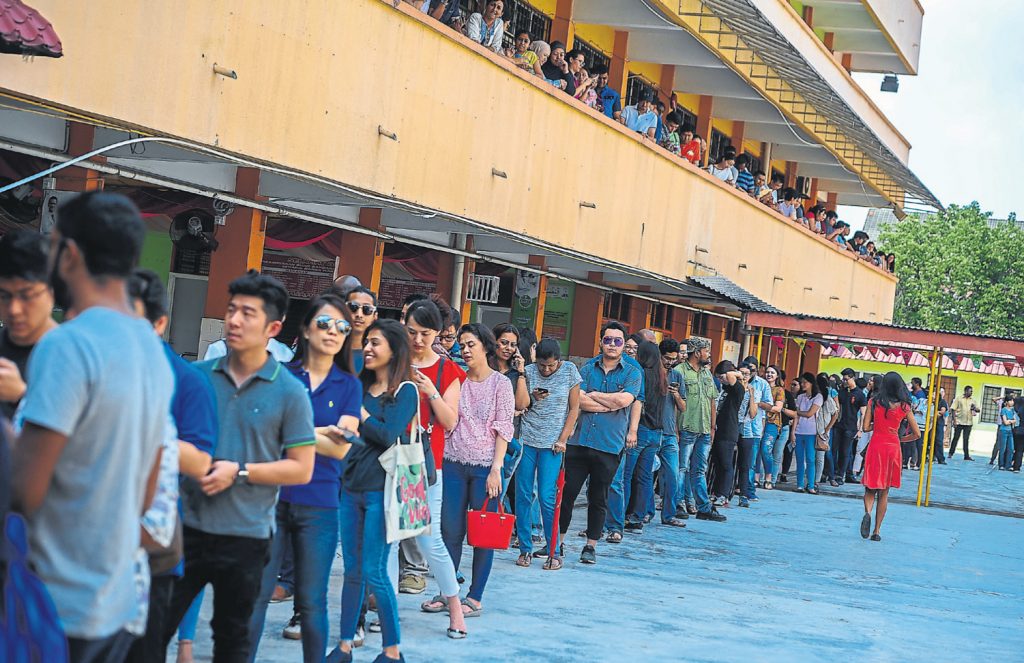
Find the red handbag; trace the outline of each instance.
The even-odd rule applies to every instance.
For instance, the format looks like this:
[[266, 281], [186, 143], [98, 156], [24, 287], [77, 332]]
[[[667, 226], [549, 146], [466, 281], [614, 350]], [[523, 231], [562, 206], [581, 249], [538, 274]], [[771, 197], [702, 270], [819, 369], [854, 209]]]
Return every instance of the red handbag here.
[[498, 502], [498, 512], [488, 512], [487, 508], [490, 498], [485, 501], [481, 510], [468, 510], [468, 542], [472, 547], [499, 550], [507, 550], [510, 546], [512, 534], [514, 530], [516, 519], [515, 515], [505, 512], [501, 501]]

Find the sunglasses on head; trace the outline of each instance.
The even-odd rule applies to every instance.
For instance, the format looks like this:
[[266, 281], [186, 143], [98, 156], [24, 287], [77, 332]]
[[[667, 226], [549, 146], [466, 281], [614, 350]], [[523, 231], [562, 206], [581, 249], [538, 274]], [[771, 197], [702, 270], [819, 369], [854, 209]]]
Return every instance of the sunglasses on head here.
[[602, 344], [615, 347], [620, 347], [624, 344], [624, 340], [620, 337], [608, 337], [606, 336], [602, 338]]
[[370, 304], [360, 304], [357, 302], [347, 302], [346, 304], [348, 308], [353, 314], [359, 312], [361, 309], [364, 316], [370, 316], [377, 312], [377, 307]]
[[314, 319], [318, 329], [323, 330], [327, 330], [333, 324], [337, 332], [344, 335], [350, 334], [351, 329], [351, 325], [347, 320], [340, 318], [336, 319], [332, 318], [328, 315], [320, 315]]

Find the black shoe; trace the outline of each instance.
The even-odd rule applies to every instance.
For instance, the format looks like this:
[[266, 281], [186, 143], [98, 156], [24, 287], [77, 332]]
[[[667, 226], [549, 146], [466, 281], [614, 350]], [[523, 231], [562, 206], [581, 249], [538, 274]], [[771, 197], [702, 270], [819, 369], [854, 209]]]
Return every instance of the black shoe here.
[[685, 507], [677, 508], [675, 515], [675, 519], [685, 520], [689, 518], [689, 515]]
[[940, 460], [939, 459], [938, 464], [942, 465], [946, 465], [948, 463], [944, 460]]
[[966, 461], [972, 461], [975, 460], [971, 457], [964, 457], [963, 460]]
[[786, 474], [780, 474], [780, 475], [777, 482], [775, 482], [781, 484], [785, 483], [788, 483], [788, 479]]
[[696, 516], [696, 520], [706, 520], [716, 522], [724, 522], [727, 520], [726, 516], [719, 513], [716, 508], [712, 507], [711, 511], [707, 512], [698, 512]]
[[624, 529], [626, 532], [637, 533], [641, 533], [643, 530], [643, 523], [635, 522], [626, 522], [624, 525]]
[[596, 552], [594, 546], [587, 545], [583, 547], [580, 558], [580, 562], [584, 564], [596, 564]]
[[875, 542], [881, 541], [881, 538], [879, 534], [873, 534], [869, 537], [871, 541], [877, 541]]
[[325, 659], [325, 663], [351, 663], [353, 660], [352, 651], [344, 652], [337, 646], [335, 649], [331, 651]]
[[394, 659], [389, 657], [382, 651], [379, 656], [374, 659], [373, 663], [385, 663], [393, 661], [396, 661], [400, 663], [405, 663], [404, 655], [400, 654], [398, 659]]
[[869, 537], [871, 525], [871, 513], [865, 513], [862, 519], [860, 527], [860, 533], [862, 538], [866, 539]]
[[845, 483], [858, 484], [861, 482], [855, 477], [856, 476], [851, 475], [845, 479]]

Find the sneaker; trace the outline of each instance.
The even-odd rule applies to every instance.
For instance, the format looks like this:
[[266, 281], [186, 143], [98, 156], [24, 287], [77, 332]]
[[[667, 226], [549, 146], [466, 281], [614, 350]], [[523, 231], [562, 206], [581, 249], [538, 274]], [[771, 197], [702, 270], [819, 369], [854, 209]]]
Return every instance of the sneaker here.
[[367, 624], [367, 630], [371, 633], [381, 633], [382, 629], [381, 621], [378, 619], [374, 619]]
[[971, 457], [966, 457], [962, 460], [967, 461], [972, 461], [975, 460]]
[[780, 474], [776, 483], [780, 484], [787, 483], [788, 483], [788, 479], [786, 474]]
[[624, 530], [628, 532], [635, 533], [641, 533], [643, 530], [643, 523], [633, 522], [626, 522], [624, 526]]
[[596, 552], [594, 547], [589, 545], [585, 545], [582, 550], [580, 558], [580, 562], [584, 564], [596, 564]]
[[750, 504], [750, 502], [747, 498], [741, 497], [738, 506], [741, 507], [745, 508], [749, 508]]
[[425, 590], [426, 586], [425, 579], [419, 576], [413, 575], [406, 575], [399, 581], [399, 592], [406, 594], [420, 594]]
[[759, 500], [759, 499], [756, 495], [749, 498], [750, 503], [751, 502], [758, 502]]
[[279, 585], [276, 585], [269, 602], [272, 603], [278, 603], [287, 601], [293, 599], [293, 592]]
[[363, 627], [359, 626], [356, 630], [355, 635], [353, 639], [353, 648], [359, 648], [363, 646], [365, 641], [365, 631]]
[[720, 514], [713, 506], [710, 512], [699, 512], [695, 515], [697, 520], [706, 520], [716, 522], [724, 522], [727, 520], [726, 516]]
[[806, 492], [804, 487], [799, 487], [797, 488], [796, 488], [795, 492], [799, 493], [803, 493]]
[[300, 615], [296, 613], [292, 615], [292, 616], [288, 623], [284, 628], [282, 634], [282, 638], [293, 640], [301, 640], [301, 628]]

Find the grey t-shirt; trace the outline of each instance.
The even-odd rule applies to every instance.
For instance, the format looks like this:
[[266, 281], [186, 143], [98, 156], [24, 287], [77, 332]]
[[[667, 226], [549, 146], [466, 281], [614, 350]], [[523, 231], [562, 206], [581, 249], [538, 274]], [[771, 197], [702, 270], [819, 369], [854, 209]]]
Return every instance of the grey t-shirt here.
[[77, 638], [98, 639], [113, 635], [135, 617], [137, 611], [134, 562], [140, 543], [140, 520], [148, 476], [167, 433], [174, 378], [160, 341], [148, 322], [103, 307], [93, 307], [46, 334], [35, 348], [28, 367], [28, 388], [23, 405], [22, 420], [67, 436], [67, 442], [56, 465], [49, 489], [40, 508], [29, 518], [30, 560], [53, 598], [66, 633]]
[[[210, 377], [217, 398], [219, 429], [215, 459], [251, 463], [272, 462], [280, 459], [289, 447], [315, 444], [312, 409], [310, 399], [303, 384], [268, 353], [267, 361], [255, 375], [238, 389], [226, 371], [227, 357], [193, 364]], [[274, 511], [278, 497], [279, 486], [244, 484], [237, 484], [216, 495], [206, 496], [195, 481], [186, 477], [182, 482], [183, 524], [206, 533], [264, 539], [271, 537], [275, 524]]]
[[548, 397], [534, 402], [521, 418], [521, 428], [520, 439], [524, 445], [539, 448], [551, 448], [557, 440], [562, 431], [567, 417], [569, 393], [573, 387], [580, 385], [582, 381], [579, 371], [574, 364], [564, 360], [558, 370], [550, 377], [542, 377], [535, 363], [528, 365], [525, 369], [528, 391], [532, 392], [535, 388], [548, 389]]

